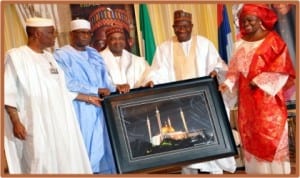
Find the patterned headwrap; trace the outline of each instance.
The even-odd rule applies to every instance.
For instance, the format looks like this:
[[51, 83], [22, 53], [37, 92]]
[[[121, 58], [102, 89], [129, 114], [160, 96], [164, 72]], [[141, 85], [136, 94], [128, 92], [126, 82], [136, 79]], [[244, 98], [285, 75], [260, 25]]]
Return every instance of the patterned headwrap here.
[[261, 4], [244, 4], [239, 13], [239, 25], [241, 29], [240, 30], [243, 35], [244, 31], [242, 28], [243, 28], [241, 22], [242, 24], [242, 20], [241, 19], [246, 15], [253, 15], [258, 17], [262, 22], [262, 24], [266, 29], [271, 30], [272, 30], [277, 20], [277, 17], [274, 11], [270, 9], [267, 5]]
[[89, 20], [91, 24], [92, 31], [94, 31], [98, 28], [102, 26], [108, 26], [117, 25], [122, 27], [129, 32], [130, 19], [129, 21], [129, 19], [126, 11], [122, 9], [112, 9], [105, 7], [100, 7], [95, 10], [89, 15]]
[[113, 26], [112, 26], [106, 29], [106, 37], [107, 37], [112, 34], [115, 33], [124, 33], [124, 29], [123, 31], [124, 28], [120, 27], [122, 26], [115, 25]]
[[184, 11], [182, 10], [176, 10], [174, 13], [174, 22], [177, 21], [192, 21], [192, 14]]

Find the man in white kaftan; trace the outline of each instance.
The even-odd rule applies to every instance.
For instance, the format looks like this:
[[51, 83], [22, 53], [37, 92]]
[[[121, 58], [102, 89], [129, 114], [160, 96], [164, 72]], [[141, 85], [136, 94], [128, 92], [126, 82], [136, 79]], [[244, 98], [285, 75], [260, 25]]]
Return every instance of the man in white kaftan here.
[[26, 29], [28, 36], [28, 46], [23, 46], [9, 50], [6, 55], [5, 62], [5, 79], [4, 83], [5, 89], [5, 97], [4, 101], [6, 110], [5, 115], [5, 133], [4, 140], [5, 152], [8, 164], [9, 173], [14, 174], [18, 174], [23, 173], [28, 174], [32, 173], [45, 174], [83, 174], [92, 173], [88, 158], [72, 104], [72, 99], [76, 98], [78, 93], [71, 93], [67, 90], [63, 73], [58, 66], [51, 54], [43, 49], [53, 46], [56, 35], [52, 20], [39, 18], [27, 19], [26, 25]]
[[106, 29], [107, 41], [107, 45], [106, 49], [99, 53], [102, 55], [102, 56], [108, 69], [109, 73], [114, 84], [128, 84], [131, 89], [141, 87], [146, 74], [149, 69], [149, 66], [144, 57], [140, 57], [133, 54], [129, 52], [125, 49], [126, 45], [126, 39], [123, 27], [114, 26]]
[[[158, 46], [156, 50], [150, 71], [145, 81], [152, 81], [156, 84], [171, 82], [210, 75], [214, 70], [217, 76], [220, 80], [227, 69], [227, 65], [223, 62], [213, 44], [209, 40], [204, 37], [197, 35], [192, 36], [191, 33], [193, 24], [191, 22], [191, 14], [180, 10], [174, 12], [174, 24], [173, 26], [176, 36]], [[220, 159], [197, 163], [187, 166], [182, 169], [182, 174], [198, 174], [198, 169], [202, 172], [209, 172], [213, 174], [218, 174], [223, 173], [223, 169], [230, 172], [235, 172], [236, 164], [234, 157], [229, 157]]]

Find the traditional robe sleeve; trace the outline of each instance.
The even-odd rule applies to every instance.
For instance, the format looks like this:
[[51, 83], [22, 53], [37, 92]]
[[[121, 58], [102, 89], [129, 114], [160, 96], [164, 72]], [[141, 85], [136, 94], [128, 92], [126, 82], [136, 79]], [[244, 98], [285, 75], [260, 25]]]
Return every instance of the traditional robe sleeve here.
[[218, 74], [224, 75], [225, 73], [228, 69], [227, 65], [225, 63], [221, 57], [220, 57], [218, 52], [214, 46], [209, 40], [208, 43], [208, 58], [209, 62], [208, 69], [208, 73], [212, 72], [214, 70], [218, 72]]
[[86, 84], [79, 80], [75, 77], [73, 77], [72, 73], [74, 73], [70, 70], [72, 67], [71, 62], [67, 54], [64, 53], [59, 51], [56, 51], [54, 54], [54, 58], [55, 58], [57, 62], [64, 72], [66, 79], [66, 83], [69, 90], [73, 92], [78, 92], [86, 94], [92, 94], [97, 95], [98, 93], [98, 87], [94, 87], [88, 84]]
[[287, 74], [283, 74], [271, 72], [263, 72], [257, 76], [252, 80], [257, 86], [267, 93], [272, 96], [275, 96], [283, 87], [286, 83], [288, 79], [289, 76]]
[[77, 97], [79, 93], [77, 92], [70, 92], [69, 90], [68, 94], [71, 100], [77, 99], [75, 98]]
[[[233, 55], [230, 60], [228, 69], [226, 75], [226, 80], [224, 82], [228, 87], [231, 93], [234, 93], [232, 92], [237, 91], [237, 87], [235, 87], [239, 84], [237, 84], [239, 75], [240, 75], [238, 69], [238, 61], [239, 59], [234, 55]], [[235, 51], [237, 47], [240, 44], [236, 43], [235, 44], [233, 52], [234, 51]]]
[[[58, 67], [59, 73], [60, 77], [61, 75], [62, 81], [63, 81], [65, 86], [66, 92], [69, 98], [72, 100], [76, 99], [76, 97], [77, 97], [79, 93], [77, 92], [73, 92], [69, 90], [68, 89], [66, 85], [66, 80], [64, 71], [62, 70], [60, 66], [59, 66], [54, 58], [54, 56], [53, 59], [54, 61], [52, 62], [56, 64], [55, 65]], [[51, 56], [53, 56], [53, 55], [51, 53]]]
[[[229, 89], [230, 90], [223, 93], [223, 97], [227, 104], [229, 108], [233, 108], [236, 105], [238, 98], [237, 80], [239, 76], [239, 72], [237, 70], [237, 60], [239, 59], [234, 58], [234, 56], [230, 59], [229, 67], [227, 67], [224, 75], [224, 80], [221, 80], [224, 84], [228, 86]], [[235, 48], [236, 46], [238, 44], [235, 44]], [[219, 74], [218, 75], [219, 77]]]
[[108, 72], [106, 72], [105, 77], [105, 82], [106, 80], [107, 87], [111, 92], [115, 92], [117, 89], [117, 85], [114, 84], [111, 77]]
[[[209, 48], [208, 48], [211, 54], [213, 54], [215, 61], [213, 65], [211, 66], [215, 66], [211, 69], [211, 71], [214, 70], [217, 72], [217, 78], [219, 82], [220, 83], [224, 82], [226, 77], [226, 74], [228, 70], [228, 66], [227, 65], [221, 57], [220, 57], [218, 52], [212, 43], [210, 41], [209, 46]], [[225, 91], [227, 92], [222, 93], [223, 100], [226, 107], [227, 113], [229, 118], [230, 109], [234, 108], [235, 104], [236, 106], [237, 98], [237, 90], [233, 88], [233, 86], [232, 85], [230, 91]]]
[[138, 81], [134, 84], [134, 88], [137, 88], [142, 86], [146, 84], [149, 81], [146, 81], [147, 74], [148, 74], [150, 70], [150, 66], [149, 65], [145, 59], [146, 58], [141, 57], [137, 57], [138, 66], [136, 67], [137, 69], [135, 70], [138, 70], [138, 74], [137, 74], [139, 78], [138, 77]]
[[173, 75], [172, 74], [171, 72], [174, 71], [173, 66], [171, 66], [171, 62], [169, 61], [172, 61], [173, 57], [171, 54], [172, 52], [170, 48], [171, 47], [172, 48], [171, 42], [168, 41], [157, 47], [154, 55], [152, 64], [149, 72], [146, 78], [147, 81], [153, 81], [155, 85], [156, 84], [159, 84], [169, 82], [171, 82], [172, 77], [169, 77]]
[[213, 71], [215, 71], [217, 72], [217, 76], [218, 80], [220, 83], [224, 81], [225, 79], [226, 74], [228, 70], [228, 66], [227, 65], [224, 61], [219, 55], [218, 51], [217, 50], [213, 44], [212, 42], [208, 41], [208, 56], [209, 54], [208, 61], [208, 74]]
[[4, 101], [5, 105], [7, 105], [18, 108], [17, 107], [17, 98], [18, 93], [16, 81], [17, 81], [17, 74], [14, 67], [11, 57], [8, 53], [5, 60], [5, 64], [4, 85], [4, 90], [5, 94]]

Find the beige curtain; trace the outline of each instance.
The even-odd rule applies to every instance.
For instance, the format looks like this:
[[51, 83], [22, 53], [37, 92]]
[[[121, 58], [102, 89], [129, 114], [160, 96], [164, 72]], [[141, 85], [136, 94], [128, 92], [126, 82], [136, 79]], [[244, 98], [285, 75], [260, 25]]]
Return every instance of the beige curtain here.
[[56, 48], [64, 45], [68, 44], [69, 32], [69, 23], [71, 20], [71, 14], [69, 4], [21, 4], [15, 3], [13, 4], [5, 4], [4, 7], [4, 50], [5, 52], [9, 49], [17, 47], [23, 45], [27, 43], [27, 37], [25, 31], [25, 19], [32, 16], [47, 17], [54, 19], [55, 24], [58, 32], [58, 36], [57, 41], [55, 46]]
[[[65, 39], [64, 41], [66, 34], [64, 30], [69, 30], [68, 25], [67, 29], [63, 28], [69, 23], [64, 23], [66, 22], [70, 22], [71, 19], [70, 16], [69, 4], [64, 4], [66, 5], [61, 4], [57, 4], [53, 3], [49, 4], [24, 4], [16, 3], [15, 6], [20, 19], [21, 19], [22, 23], [25, 29], [25, 22], [27, 18], [33, 17], [35, 16], [40, 17], [44, 17], [53, 19], [54, 23], [55, 23], [56, 29], [58, 32], [58, 37], [55, 44], [54, 48], [57, 48], [65, 44]], [[68, 7], [66, 8], [63, 7]]]
[[[217, 4], [192, 3], [186, 4], [153, 4], [149, 3], [147, 4], [152, 25], [155, 40], [157, 45], [170, 38], [174, 33], [172, 28], [173, 22], [173, 13], [175, 10], [182, 9], [192, 13], [192, 21], [194, 25], [193, 30], [193, 34], [197, 34], [202, 35], [206, 37], [212, 41], [217, 48], [217, 35], [218, 30], [217, 25]], [[137, 27], [139, 27], [139, 21], [138, 19], [139, 15], [138, 11], [139, 5], [135, 3], [135, 7]]]
[[[193, 24], [194, 24], [193, 30], [193, 34], [197, 34], [205, 36], [209, 39], [215, 44], [216, 48], [218, 48], [217, 35], [217, 4], [215, 3], [208, 4], [198, 2], [200, 3], [165, 4], [167, 3], [161, 4], [147, 3], [152, 25], [155, 40], [157, 45], [161, 43], [169, 38], [174, 35], [172, 27], [173, 23], [173, 13], [175, 10], [182, 9], [192, 13]], [[19, 46], [26, 43], [26, 37], [22, 23], [19, 17], [14, 4], [6, 4], [4, 7], [4, 37], [5, 41], [4, 46], [4, 51], [5, 51], [11, 48]], [[69, 3], [62, 4], [57, 4], [54, 9], [56, 14], [55, 16], [58, 27], [59, 33], [58, 37], [58, 41], [59, 47], [68, 43], [69, 34], [68, 36], [69, 24], [71, 17]], [[139, 4], [134, 4], [135, 9], [138, 35], [140, 36], [139, 31], [139, 8]], [[231, 22], [233, 22], [232, 17], [231, 7], [230, 4], [227, 8], [229, 17]]]
[[[170, 4], [157, 4], [149, 3], [147, 4], [152, 25], [155, 40], [157, 45], [161, 43], [169, 38], [174, 35], [172, 27], [173, 23], [173, 12], [176, 10], [182, 9], [192, 13], [192, 18], [194, 26], [193, 29], [193, 34], [198, 34], [206, 37], [213, 42], [216, 48], [218, 48], [218, 38], [217, 15], [217, 3], [204, 3], [198, 2], [200, 3]], [[231, 9], [234, 4], [226, 4], [229, 20], [233, 37], [233, 41], [235, 36], [234, 28], [234, 20]], [[137, 26], [139, 29], [139, 5], [135, 3], [135, 9]], [[139, 37], [141, 35], [138, 33]], [[141, 39], [141, 37], [138, 38]]]
[[4, 5], [4, 49], [3, 49], [5, 53], [8, 49], [14, 48], [12, 47], [17, 47], [21, 45], [26, 44], [27, 38], [21, 22], [19, 18], [14, 5], [12, 4], [8, 4]]

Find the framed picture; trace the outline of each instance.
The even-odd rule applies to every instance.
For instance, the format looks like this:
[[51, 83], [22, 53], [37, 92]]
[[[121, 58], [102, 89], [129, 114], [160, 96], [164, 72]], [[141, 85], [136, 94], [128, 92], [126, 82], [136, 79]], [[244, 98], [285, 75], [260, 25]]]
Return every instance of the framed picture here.
[[153, 88], [134, 89], [130, 93], [124, 94], [113, 94], [104, 99], [103, 104], [104, 112], [106, 116], [108, 128], [117, 168], [119, 173], [139, 172], [143, 170], [187, 162], [204, 161], [235, 155], [237, 151], [221, 94], [218, 90], [218, 84], [215, 78], [207, 77], [203, 77], [183, 81], [158, 85]]

